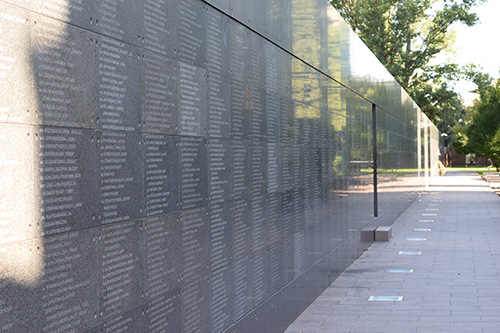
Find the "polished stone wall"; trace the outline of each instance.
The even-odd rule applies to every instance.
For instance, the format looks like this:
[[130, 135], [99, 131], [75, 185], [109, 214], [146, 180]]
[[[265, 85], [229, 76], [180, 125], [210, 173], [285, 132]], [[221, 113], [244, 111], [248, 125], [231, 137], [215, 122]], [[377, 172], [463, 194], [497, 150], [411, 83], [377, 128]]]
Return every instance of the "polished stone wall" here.
[[0, 301], [0, 332], [162, 332], [281, 331], [370, 244], [360, 242], [359, 231], [367, 225], [391, 223], [436, 175], [439, 132], [325, 0], [141, 0], [0, 0]]

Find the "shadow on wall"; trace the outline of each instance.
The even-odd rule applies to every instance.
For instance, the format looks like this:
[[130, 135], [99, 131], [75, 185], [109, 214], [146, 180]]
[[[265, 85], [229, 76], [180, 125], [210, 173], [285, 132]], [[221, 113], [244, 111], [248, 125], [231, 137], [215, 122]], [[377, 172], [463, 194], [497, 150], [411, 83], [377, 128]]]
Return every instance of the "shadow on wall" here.
[[[0, 2], [0, 83], [2, 87], [0, 94], [0, 172], [0, 332], [67, 332], [81, 330], [95, 322], [100, 311], [98, 307], [96, 247], [98, 236], [94, 231], [69, 232], [97, 225], [98, 221], [95, 210], [96, 195], [97, 151], [94, 74], [96, 47], [96, 40], [91, 33], [80, 31], [65, 23], [82, 19], [83, 4], [78, 0], [73, 4], [37, 2], [24, 9], [24, 1], [13, 1], [19, 7]], [[57, 19], [37, 14], [44, 13]]]

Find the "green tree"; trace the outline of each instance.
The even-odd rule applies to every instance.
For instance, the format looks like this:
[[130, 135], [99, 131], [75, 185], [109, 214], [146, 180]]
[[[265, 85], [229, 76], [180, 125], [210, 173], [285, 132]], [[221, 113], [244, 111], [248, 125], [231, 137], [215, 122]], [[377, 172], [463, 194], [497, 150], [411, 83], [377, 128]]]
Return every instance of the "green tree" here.
[[471, 12], [472, 8], [486, 0], [441, 0], [440, 6], [436, 6], [436, 0], [329, 0], [332, 4], [388, 70], [428, 116], [438, 127], [442, 131], [448, 133], [453, 125], [453, 121], [463, 116], [464, 112], [460, 98], [454, 90], [451, 83], [458, 78], [461, 72], [457, 64], [431, 64], [437, 53], [451, 49], [454, 41], [454, 35], [450, 28], [453, 23], [458, 22], [471, 26], [475, 24], [478, 19], [476, 14]]
[[472, 105], [466, 107], [464, 111], [465, 115], [458, 120], [452, 128], [454, 135], [452, 139], [452, 145], [458, 154], [477, 153], [472, 150], [473, 143], [469, 143], [468, 130], [470, 124], [474, 123], [474, 118], [483, 103], [488, 99], [491, 94], [492, 89], [494, 89], [493, 84], [492, 86], [493, 79], [490, 75], [482, 72], [480, 68], [472, 64], [464, 66], [464, 73], [467, 79], [475, 84], [476, 88], [473, 92], [477, 93], [479, 97], [475, 100], [474, 100]]
[[472, 106], [468, 108], [466, 121], [462, 124], [455, 125], [454, 129], [457, 133], [453, 145], [458, 153], [473, 153], [479, 156], [485, 156], [491, 159], [493, 164], [498, 170], [500, 166], [500, 81], [498, 80], [493, 84], [491, 78], [486, 74], [473, 71], [469, 72], [477, 86], [477, 90], [479, 97]]
[[496, 167], [497, 171], [499, 171], [500, 165], [500, 127], [495, 134], [493, 136], [488, 144], [488, 156], [491, 160], [493, 165]]
[[[466, 132], [468, 139], [467, 148], [468, 152], [478, 154], [476, 155], [491, 157], [491, 141], [500, 127], [500, 82], [497, 81], [495, 85], [492, 85], [487, 89], [480, 93], [480, 99], [473, 116], [471, 124], [467, 128]], [[497, 163], [495, 166], [499, 166]]]

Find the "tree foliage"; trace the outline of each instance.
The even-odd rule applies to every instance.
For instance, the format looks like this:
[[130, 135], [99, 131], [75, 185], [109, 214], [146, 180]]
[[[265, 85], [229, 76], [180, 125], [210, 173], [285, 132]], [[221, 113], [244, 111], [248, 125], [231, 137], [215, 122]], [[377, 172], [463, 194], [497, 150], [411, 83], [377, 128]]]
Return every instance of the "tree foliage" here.
[[457, 64], [433, 64], [432, 61], [438, 53], [451, 49], [453, 42], [453, 34], [450, 28], [453, 23], [458, 22], [471, 26], [475, 24], [478, 19], [476, 14], [471, 12], [472, 8], [486, 0], [441, 0], [440, 6], [436, 6], [436, 0], [329, 0], [332, 4], [388, 70], [417, 103], [433, 122], [437, 124], [439, 129], [448, 133], [455, 120], [463, 116], [463, 109], [460, 97], [453, 89], [451, 82], [458, 79], [461, 72]]
[[489, 143], [488, 144], [488, 155], [496, 169], [499, 171], [500, 165], [500, 127], [495, 134], [492, 137]]
[[471, 71], [469, 73], [476, 84], [479, 97], [471, 107], [467, 109], [467, 115], [464, 123], [453, 127], [457, 134], [453, 146], [457, 152], [462, 154], [473, 153], [479, 156], [485, 156], [490, 158], [494, 166], [498, 169], [500, 166], [500, 80], [493, 83], [491, 78], [487, 74]]

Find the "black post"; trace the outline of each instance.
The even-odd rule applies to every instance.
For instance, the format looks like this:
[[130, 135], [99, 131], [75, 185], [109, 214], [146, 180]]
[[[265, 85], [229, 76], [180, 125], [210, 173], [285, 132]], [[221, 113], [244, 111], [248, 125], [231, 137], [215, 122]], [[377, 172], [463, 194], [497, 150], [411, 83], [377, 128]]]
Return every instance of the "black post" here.
[[374, 216], [377, 217], [378, 215], [378, 205], [377, 182], [377, 127], [376, 122], [377, 124], [376, 115], [376, 105], [372, 103], [372, 140], [373, 158], [372, 156], [373, 162], [373, 175], [374, 197]]

